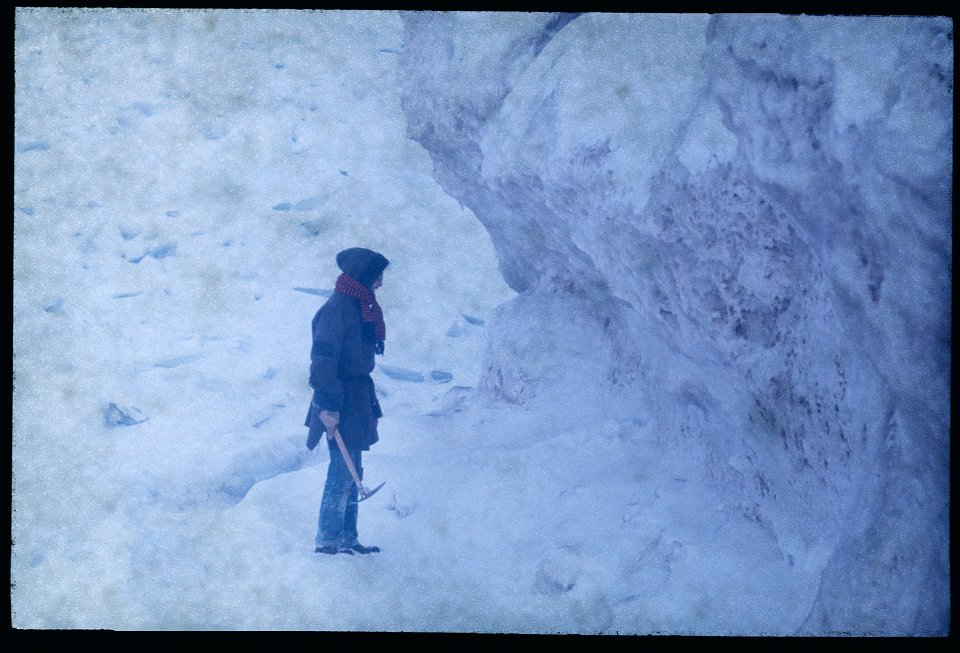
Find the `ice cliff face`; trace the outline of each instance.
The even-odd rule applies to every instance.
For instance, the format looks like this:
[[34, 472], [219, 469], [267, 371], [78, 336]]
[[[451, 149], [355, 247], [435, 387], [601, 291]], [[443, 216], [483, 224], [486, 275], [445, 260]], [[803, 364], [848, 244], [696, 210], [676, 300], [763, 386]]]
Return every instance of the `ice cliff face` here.
[[797, 632], [939, 634], [949, 630], [948, 510], [953, 47], [950, 19], [508, 14], [406, 13], [399, 78], [409, 135], [431, 153], [436, 181], [476, 215], [490, 234], [504, 279], [520, 296], [497, 310], [481, 388], [489, 397], [519, 405], [555, 405], [558, 416], [584, 419], [605, 415], [653, 420], [662, 446], [687, 447], [730, 507], [766, 525], [785, 553], [820, 575], [820, 589]]

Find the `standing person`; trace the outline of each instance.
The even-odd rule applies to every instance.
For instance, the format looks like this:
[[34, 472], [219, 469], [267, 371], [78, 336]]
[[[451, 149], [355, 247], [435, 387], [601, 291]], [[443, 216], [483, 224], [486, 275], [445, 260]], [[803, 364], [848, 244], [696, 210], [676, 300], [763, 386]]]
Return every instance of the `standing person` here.
[[342, 273], [337, 279], [334, 293], [317, 312], [312, 322], [312, 341], [309, 384], [314, 391], [305, 424], [309, 429], [307, 445], [312, 451], [326, 431], [330, 460], [319, 515], [315, 552], [329, 554], [366, 554], [378, 552], [378, 547], [361, 545], [358, 540], [357, 524], [358, 510], [358, 489], [333, 435], [338, 429], [358, 474], [362, 478], [361, 453], [378, 441], [377, 422], [382, 415], [371, 374], [375, 366], [374, 355], [384, 353], [385, 329], [383, 314], [373, 292], [383, 283], [383, 271], [390, 262], [382, 255], [366, 248], [350, 248], [339, 253], [335, 260]]

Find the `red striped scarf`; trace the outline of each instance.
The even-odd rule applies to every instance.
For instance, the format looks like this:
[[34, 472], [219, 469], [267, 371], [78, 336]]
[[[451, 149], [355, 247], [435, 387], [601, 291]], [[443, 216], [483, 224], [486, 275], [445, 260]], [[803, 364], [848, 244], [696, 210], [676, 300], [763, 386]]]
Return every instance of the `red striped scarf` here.
[[377, 301], [373, 292], [354, 278], [343, 272], [336, 280], [335, 290], [343, 294], [358, 300], [364, 325], [364, 331], [369, 340], [374, 340], [377, 344], [377, 352], [383, 354], [383, 342], [385, 338], [385, 324], [382, 310]]

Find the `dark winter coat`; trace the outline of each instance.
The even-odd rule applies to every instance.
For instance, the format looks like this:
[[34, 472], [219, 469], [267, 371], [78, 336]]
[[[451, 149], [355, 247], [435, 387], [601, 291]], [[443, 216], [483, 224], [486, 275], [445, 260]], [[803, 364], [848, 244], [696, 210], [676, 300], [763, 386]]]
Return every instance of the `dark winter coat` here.
[[[382, 415], [370, 374], [375, 366], [375, 343], [363, 337], [361, 313], [358, 300], [336, 291], [317, 312], [312, 322], [313, 339], [309, 383], [314, 392], [305, 423], [309, 428], [307, 447], [313, 450], [326, 430], [319, 418], [320, 410], [340, 412], [340, 433], [348, 449], [365, 450], [378, 441], [377, 422]], [[336, 440], [328, 440], [332, 451], [337, 451]]]

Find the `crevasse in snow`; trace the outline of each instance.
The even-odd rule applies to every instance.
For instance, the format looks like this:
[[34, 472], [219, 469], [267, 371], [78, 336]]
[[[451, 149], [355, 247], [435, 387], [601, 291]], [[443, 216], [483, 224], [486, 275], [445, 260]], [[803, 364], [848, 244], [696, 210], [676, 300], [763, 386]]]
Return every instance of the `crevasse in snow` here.
[[952, 21], [942, 18], [501, 14], [403, 13], [404, 41], [398, 73], [408, 134], [431, 154], [435, 180], [480, 219], [491, 237], [503, 277], [518, 294], [493, 316], [480, 387], [489, 400], [543, 411], [565, 422], [649, 414], [662, 448], [688, 448], [706, 478], [734, 511], [764, 525], [785, 555], [818, 574], [819, 588], [797, 633], [937, 634], [949, 628], [948, 511], [952, 134]]

